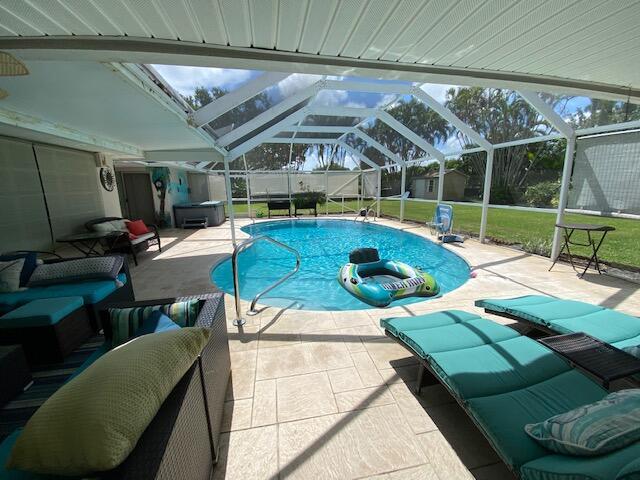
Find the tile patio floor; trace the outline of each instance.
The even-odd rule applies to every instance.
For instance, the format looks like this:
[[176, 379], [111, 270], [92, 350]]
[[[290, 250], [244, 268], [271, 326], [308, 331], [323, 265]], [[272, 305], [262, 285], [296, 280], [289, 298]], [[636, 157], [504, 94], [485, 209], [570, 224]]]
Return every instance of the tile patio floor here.
[[[457, 404], [441, 386], [426, 387], [418, 398], [410, 391], [416, 374], [416, 363], [404, 349], [387, 339], [378, 325], [380, 317], [417, 314], [450, 308], [481, 312], [472, 305], [475, 299], [490, 296], [504, 297], [540, 293], [593, 302], [636, 315], [640, 315], [640, 286], [610, 277], [589, 274], [581, 281], [567, 265], [559, 265], [548, 273], [549, 260], [510, 249], [469, 240], [460, 246], [447, 246], [463, 257], [479, 272], [476, 278], [441, 298], [398, 308], [349, 312], [295, 311], [271, 307], [249, 320], [241, 331], [231, 324], [234, 309], [232, 296], [225, 296], [232, 361], [232, 377], [227, 393], [222, 440], [222, 459], [214, 473], [214, 479], [300, 478], [305, 479], [352, 478], [449, 480], [472, 478], [497, 480], [514, 478]], [[229, 222], [220, 227], [203, 230], [168, 230], [163, 233], [164, 251], [159, 255], [153, 247], [143, 256], [139, 267], [131, 267], [137, 299], [148, 299], [214, 291], [209, 279], [210, 265], [232, 252]], [[426, 228], [384, 219], [378, 222], [429, 237]], [[486, 316], [498, 322], [509, 323], [505, 318]], [[237, 228], [247, 224], [249, 220], [238, 220]], [[237, 229], [238, 239], [248, 236]]]

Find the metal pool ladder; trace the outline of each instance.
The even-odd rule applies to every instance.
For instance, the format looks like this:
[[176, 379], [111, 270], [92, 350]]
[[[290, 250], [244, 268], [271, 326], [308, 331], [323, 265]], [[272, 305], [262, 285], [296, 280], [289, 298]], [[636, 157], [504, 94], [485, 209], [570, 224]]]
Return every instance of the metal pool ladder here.
[[247, 315], [254, 315], [258, 313], [255, 309], [255, 305], [262, 296], [281, 284], [296, 273], [299, 270], [301, 259], [299, 252], [293, 248], [266, 235], [261, 236], [253, 237], [246, 240], [236, 246], [232, 255], [232, 262], [234, 289], [236, 317], [233, 321], [233, 326], [242, 326], [247, 322], [242, 317], [239, 282], [238, 277], [238, 257], [240, 253], [259, 241], [266, 241], [284, 249], [294, 254], [296, 258], [296, 264], [294, 268], [277, 281], [257, 294], [252, 301]]

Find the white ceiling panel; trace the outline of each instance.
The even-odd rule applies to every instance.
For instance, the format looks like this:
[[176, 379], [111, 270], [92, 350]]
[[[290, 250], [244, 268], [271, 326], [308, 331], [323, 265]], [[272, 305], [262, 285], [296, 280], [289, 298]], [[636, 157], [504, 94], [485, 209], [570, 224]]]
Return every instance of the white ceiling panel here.
[[275, 48], [276, 42], [276, 32], [278, 25], [278, 0], [250, 0], [249, 5], [252, 22], [251, 23], [253, 42], [253, 47], [271, 49]]
[[202, 32], [204, 41], [208, 43], [220, 45], [227, 45], [229, 42], [220, 8], [217, 1], [207, 0], [190, 0], [189, 3]]
[[[293, 52], [298, 50], [299, 43], [302, 35], [302, 31], [306, 28], [305, 21], [307, 17], [308, 0], [280, 0], [278, 12], [278, 30], [276, 38], [276, 48], [280, 50]], [[314, 25], [310, 25], [309, 28], [314, 28]]]
[[127, 0], [109, 0], [111, 1], [94, 2], [94, 4], [111, 23], [117, 25], [122, 32], [128, 36], [141, 37], [153, 35], [151, 32], [147, 32], [145, 28], [138, 19], [136, 15], [131, 12], [127, 5]]
[[341, 53], [342, 56], [358, 58], [368, 49], [371, 41], [380, 31], [389, 18], [397, 9], [399, 2], [398, 0], [370, 0], [365, 9], [356, 21], [356, 26]]
[[188, 148], [207, 147], [206, 143], [183, 121], [155, 100], [144, 94], [138, 85], [134, 85], [104, 64], [88, 62], [25, 62], [30, 74], [25, 76], [0, 78], [0, 87], [9, 93], [2, 101], [2, 108], [37, 118], [50, 123], [99, 137], [126, 143], [143, 149]]
[[395, 14], [389, 15], [377, 34], [375, 34], [361, 55], [362, 58], [373, 59], [381, 58], [391, 46], [414, 20], [416, 16], [424, 6], [423, 0], [401, 0], [392, 12], [402, 12], [402, 15]]
[[[463, 82], [465, 75], [474, 79], [509, 79], [533, 75], [543, 84], [575, 85], [577, 90], [583, 89], [582, 79], [605, 84], [594, 88], [619, 92], [621, 87], [629, 86], [638, 90], [639, 66], [629, 61], [640, 47], [640, 43], [631, 30], [640, 23], [640, 0], [226, 0], [0, 0], [0, 40], [17, 37], [70, 37], [77, 50], [96, 51], [95, 43], [91, 46], [77, 35], [94, 36], [105, 46], [117, 36], [119, 45], [130, 45], [128, 61], [141, 52], [174, 55], [169, 63], [178, 63], [182, 54], [186, 64], [198, 65], [197, 57], [217, 59], [222, 67], [349, 75], [359, 65], [369, 73], [376, 70], [397, 73], [419, 71], [440, 76], [440, 67], [448, 67], [454, 81]], [[184, 54], [193, 44], [208, 47]], [[258, 67], [250, 67], [251, 62], [266, 62]], [[61, 45], [47, 39], [40, 44]], [[277, 63], [291, 63], [291, 70]], [[46, 48], [64, 50], [58, 45]]]
[[29, 3], [23, 0], [5, 0], [3, 4], [9, 7], [19, 18], [23, 19], [39, 31], [49, 35], [60, 35], [71, 34], [71, 32], [67, 30], [42, 12], [40, 9]]
[[299, 51], [307, 53], [316, 54], [320, 51], [326, 37], [339, 4], [339, 0], [326, 0], [326, 2], [310, 2], [307, 15], [306, 23], [307, 27], [303, 30], [300, 42]]
[[[252, 46], [251, 24], [251, 20], [249, 16], [249, 8], [247, 0], [221, 0], [220, 4], [230, 44], [235, 46], [248, 47]], [[257, 21], [262, 21], [262, 19], [254, 19]]]

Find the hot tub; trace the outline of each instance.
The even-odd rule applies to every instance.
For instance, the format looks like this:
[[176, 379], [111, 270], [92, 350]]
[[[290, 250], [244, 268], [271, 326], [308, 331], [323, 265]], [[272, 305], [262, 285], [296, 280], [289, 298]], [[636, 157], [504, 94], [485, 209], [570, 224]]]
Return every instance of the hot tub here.
[[200, 203], [187, 203], [175, 205], [173, 207], [175, 223], [176, 227], [189, 226], [189, 220], [203, 219], [203, 226], [217, 226], [225, 222], [225, 212], [224, 208], [225, 202], [221, 201], [209, 201]]

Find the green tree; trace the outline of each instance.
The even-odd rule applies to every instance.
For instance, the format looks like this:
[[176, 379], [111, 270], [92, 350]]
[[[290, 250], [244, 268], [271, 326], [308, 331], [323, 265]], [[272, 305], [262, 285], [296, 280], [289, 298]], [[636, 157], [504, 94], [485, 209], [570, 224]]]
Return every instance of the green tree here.
[[[549, 134], [553, 129], [534, 108], [513, 91], [499, 89], [473, 87], [469, 88], [450, 89], [447, 95], [446, 106], [450, 109], [462, 120], [491, 143], [496, 144], [514, 140]], [[492, 203], [514, 203], [523, 189], [530, 174], [535, 170], [542, 159], [548, 160], [548, 153], [540, 154], [545, 150], [544, 144], [530, 144], [494, 150], [494, 157], [492, 183]], [[477, 179], [485, 175], [486, 153], [464, 155], [462, 159], [467, 165], [461, 170]], [[469, 139], [460, 132], [455, 132], [462, 149], [473, 146]], [[559, 97], [556, 101], [564, 100]]]
[[571, 121], [574, 127], [579, 128], [586, 128], [611, 124], [621, 123], [640, 119], [640, 105], [619, 101], [614, 101], [598, 99], [593, 98], [589, 104], [584, 107], [577, 110]]

